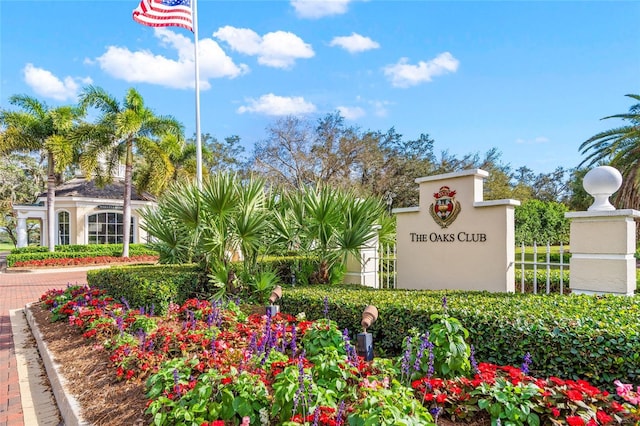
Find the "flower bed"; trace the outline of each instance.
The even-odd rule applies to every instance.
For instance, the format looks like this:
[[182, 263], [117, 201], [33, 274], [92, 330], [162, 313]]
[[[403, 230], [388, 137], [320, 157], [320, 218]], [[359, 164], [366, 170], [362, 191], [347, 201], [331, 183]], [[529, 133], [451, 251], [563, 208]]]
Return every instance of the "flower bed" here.
[[35, 259], [23, 261], [17, 261], [13, 263], [12, 268], [28, 268], [51, 267], [83, 266], [94, 265], [100, 265], [126, 263], [135, 263], [158, 262], [158, 255], [138, 255], [124, 258], [119, 256], [96, 256], [88, 257]]
[[[590, 425], [639, 421], [636, 396], [630, 388], [619, 386], [628, 402], [621, 401], [583, 381], [574, 381], [557, 378], [539, 379], [528, 375], [530, 359], [525, 358], [521, 367], [476, 363], [461, 343], [459, 350], [443, 350], [442, 341], [450, 339], [459, 343], [464, 329], [447, 332], [447, 326], [456, 326], [456, 320], [443, 313], [431, 334], [414, 334], [405, 338], [405, 353], [398, 359], [375, 359], [369, 363], [357, 356], [348, 331], [340, 332], [329, 318], [309, 322], [301, 315], [246, 315], [233, 303], [220, 304], [191, 299], [181, 306], [172, 305], [167, 315], [161, 318], [153, 315], [153, 307], [132, 309], [123, 301], [115, 301], [102, 291], [76, 286], [62, 291], [49, 291], [41, 298], [51, 310], [53, 319], [83, 330], [85, 338], [95, 341], [94, 350], [108, 351], [115, 376], [121, 381], [145, 380], [148, 400], [148, 410], [156, 425], [205, 425], [266, 424], [297, 425], [432, 424], [443, 416], [453, 419], [468, 419], [482, 412], [505, 424], [549, 424]], [[467, 367], [468, 374], [451, 374]]]

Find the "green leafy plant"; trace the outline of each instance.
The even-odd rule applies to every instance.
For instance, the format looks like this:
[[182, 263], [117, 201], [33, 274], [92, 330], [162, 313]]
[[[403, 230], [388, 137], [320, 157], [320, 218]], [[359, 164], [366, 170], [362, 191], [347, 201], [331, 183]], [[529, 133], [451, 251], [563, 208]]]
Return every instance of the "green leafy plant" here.
[[308, 358], [312, 358], [321, 353], [333, 352], [336, 351], [341, 355], [346, 355], [342, 333], [338, 330], [337, 325], [334, 321], [327, 319], [319, 319], [308, 329], [302, 339], [302, 343], [306, 352]]
[[469, 337], [469, 332], [461, 323], [457, 318], [449, 316], [446, 305], [446, 296], [443, 300], [444, 312], [441, 314], [432, 314], [430, 318], [432, 323], [429, 329], [429, 340], [433, 343], [434, 365], [435, 370], [440, 377], [453, 377], [463, 375], [468, 375], [471, 369], [470, 360], [470, 347], [465, 340]]
[[533, 426], [538, 426], [540, 423], [540, 417], [534, 410], [540, 409], [533, 399], [543, 391], [536, 384], [522, 382], [515, 384], [503, 378], [497, 378], [494, 384], [482, 383], [475, 391], [471, 392], [471, 396], [479, 396], [477, 403], [479, 408], [487, 411], [491, 416], [493, 426], [497, 425], [499, 422], [506, 425], [511, 425], [518, 426], [527, 424]]

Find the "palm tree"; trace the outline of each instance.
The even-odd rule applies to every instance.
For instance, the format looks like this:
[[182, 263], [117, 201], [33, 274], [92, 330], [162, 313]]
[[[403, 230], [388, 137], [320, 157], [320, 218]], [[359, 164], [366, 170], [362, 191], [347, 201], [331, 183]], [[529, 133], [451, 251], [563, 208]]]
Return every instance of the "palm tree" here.
[[636, 208], [640, 207], [640, 167], [640, 95], [634, 94], [627, 94], [626, 96], [639, 102], [631, 106], [628, 113], [609, 116], [602, 119], [617, 118], [630, 123], [622, 126], [598, 133], [581, 144], [580, 149], [581, 154], [591, 153], [582, 161], [579, 167], [585, 166], [589, 167], [598, 164], [607, 164], [618, 169], [623, 177], [623, 183], [615, 198], [616, 205], [631, 208]]
[[46, 157], [47, 169], [47, 231], [49, 251], [53, 252], [55, 248], [55, 198], [56, 174], [61, 173], [77, 159], [77, 147], [70, 138], [70, 134], [83, 114], [82, 110], [73, 106], [63, 106], [55, 108], [50, 108], [44, 103], [32, 97], [24, 95], [15, 95], [8, 99], [10, 103], [22, 109], [17, 111], [0, 110], [0, 124], [5, 127], [5, 131], [0, 135], [0, 153], [5, 154], [15, 152], [39, 153]]
[[134, 154], [143, 156], [152, 171], [143, 179], [147, 187], [157, 188], [162, 186], [162, 182], [171, 177], [174, 171], [170, 164], [169, 156], [183, 140], [183, 126], [172, 116], [158, 116], [145, 106], [142, 96], [133, 88], [129, 89], [122, 104], [100, 87], [87, 86], [80, 95], [80, 104], [83, 108], [92, 107], [97, 108], [101, 113], [95, 124], [86, 124], [79, 127], [75, 133], [75, 139], [84, 143], [80, 164], [85, 175], [90, 179], [95, 173], [97, 184], [102, 185], [113, 181], [113, 177], [123, 160], [125, 165], [123, 207], [123, 257], [129, 257], [129, 249], [131, 214], [131, 199], [133, 175]]

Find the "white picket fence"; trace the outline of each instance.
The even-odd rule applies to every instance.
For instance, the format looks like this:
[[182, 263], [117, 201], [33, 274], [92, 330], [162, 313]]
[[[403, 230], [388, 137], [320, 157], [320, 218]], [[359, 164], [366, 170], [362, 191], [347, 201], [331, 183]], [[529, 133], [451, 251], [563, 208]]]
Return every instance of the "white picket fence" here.
[[[521, 250], [520, 261], [517, 266], [520, 268], [521, 273], [520, 292], [526, 293], [525, 284], [526, 270], [532, 270], [533, 276], [533, 293], [537, 294], [542, 290], [547, 294], [553, 293], [551, 283], [552, 271], [559, 270], [559, 294], [565, 294], [564, 271], [569, 271], [569, 265], [564, 262], [564, 255], [566, 252], [562, 243], [560, 243], [559, 256], [559, 262], [551, 262], [551, 246], [548, 241], [544, 247], [545, 261], [538, 261], [539, 253], [539, 247], [535, 241], [533, 245], [533, 261], [525, 261], [525, 244], [521, 242]], [[538, 285], [538, 272], [542, 268], [545, 272], [545, 281], [543, 289], [540, 289]], [[527, 265], [532, 265], [532, 268], [527, 268]]]

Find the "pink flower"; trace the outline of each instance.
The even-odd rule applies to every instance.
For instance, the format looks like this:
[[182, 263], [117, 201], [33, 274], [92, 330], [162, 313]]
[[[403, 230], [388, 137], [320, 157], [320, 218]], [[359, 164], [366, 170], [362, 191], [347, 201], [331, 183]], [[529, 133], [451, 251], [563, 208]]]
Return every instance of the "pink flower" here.
[[250, 417], [248, 416], [244, 416], [242, 420], [241, 426], [249, 426], [250, 424]]

